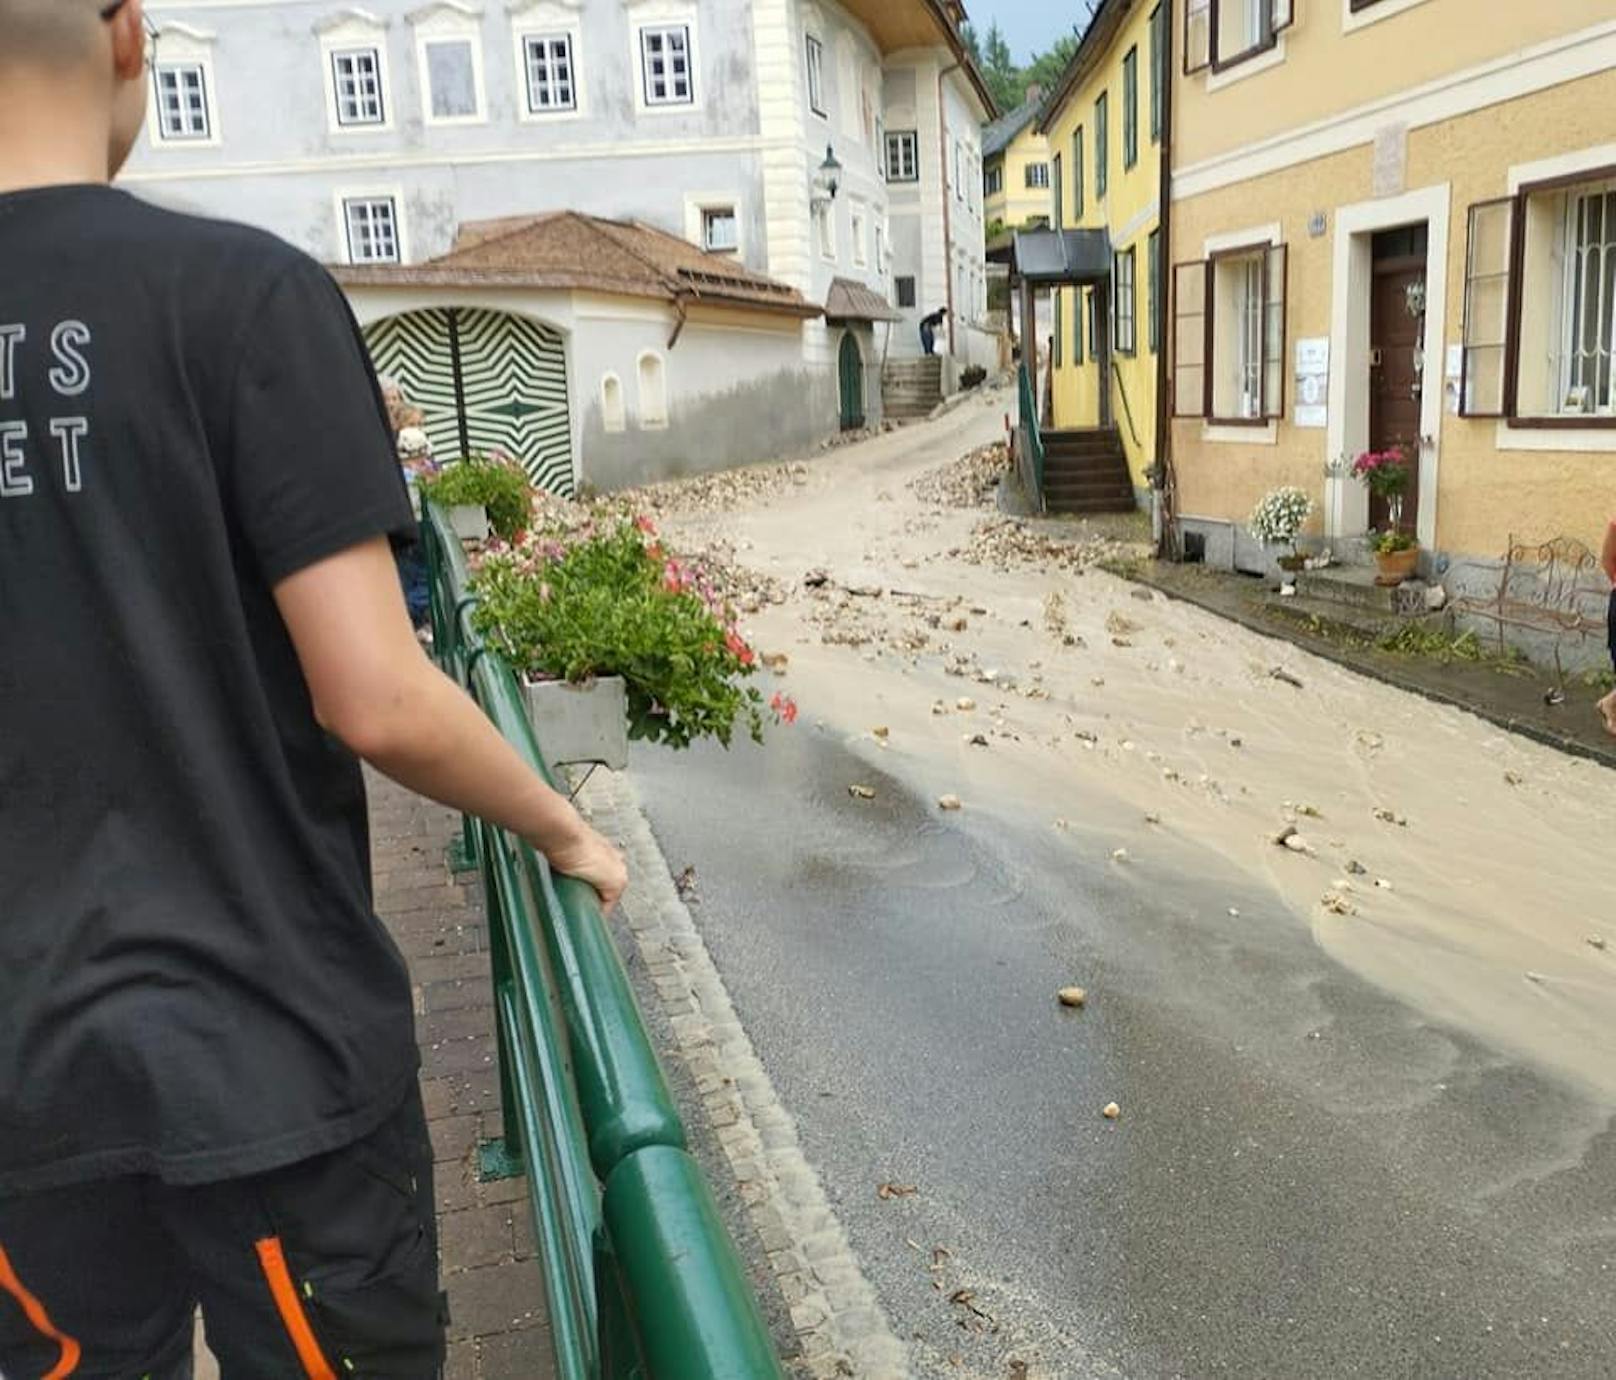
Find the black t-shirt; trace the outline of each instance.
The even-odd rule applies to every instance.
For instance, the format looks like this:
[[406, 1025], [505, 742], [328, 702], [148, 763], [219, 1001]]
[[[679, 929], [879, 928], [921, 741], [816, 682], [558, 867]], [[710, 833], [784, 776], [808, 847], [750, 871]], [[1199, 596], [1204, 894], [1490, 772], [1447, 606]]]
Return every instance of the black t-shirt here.
[[270, 236], [242, 227], [167, 214], [110, 188], [78, 186], [0, 195], [0, 1193], [140, 1172], [190, 1184], [262, 1172], [345, 1144], [368, 1132], [397, 1106], [417, 1066], [407, 969], [372, 910], [364, 787], [356, 758], [321, 730], [271, 588], [287, 575], [368, 538], [409, 533], [411, 510], [365, 349], [339, 290], [320, 266]]

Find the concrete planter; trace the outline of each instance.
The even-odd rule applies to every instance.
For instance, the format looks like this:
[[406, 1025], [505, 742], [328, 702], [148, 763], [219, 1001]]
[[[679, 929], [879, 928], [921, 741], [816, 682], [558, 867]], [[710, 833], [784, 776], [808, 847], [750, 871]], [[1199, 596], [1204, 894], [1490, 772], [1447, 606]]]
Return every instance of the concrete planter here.
[[480, 505], [457, 505], [449, 508], [448, 513], [450, 524], [457, 537], [464, 542], [486, 542], [491, 531], [486, 508]]
[[545, 759], [551, 766], [597, 763], [614, 770], [625, 770], [628, 760], [627, 686], [621, 677], [605, 677], [577, 685], [556, 681], [525, 681], [523, 688], [529, 717]]

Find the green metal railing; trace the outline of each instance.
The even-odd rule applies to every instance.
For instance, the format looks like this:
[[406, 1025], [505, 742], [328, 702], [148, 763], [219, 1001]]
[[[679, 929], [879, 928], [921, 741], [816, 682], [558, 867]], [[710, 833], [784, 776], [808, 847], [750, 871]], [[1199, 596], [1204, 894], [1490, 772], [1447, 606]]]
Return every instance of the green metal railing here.
[[[485, 1178], [526, 1172], [548, 1301], [557, 1373], [563, 1380], [780, 1380], [782, 1372], [757, 1302], [699, 1168], [687, 1150], [685, 1133], [594, 891], [583, 883], [555, 875], [529, 846], [489, 823], [467, 819], [458, 861], [481, 869], [486, 893], [503, 1113], [503, 1137], [480, 1151]], [[464, 687], [530, 764], [555, 785], [535, 740], [517, 680], [506, 660], [484, 646], [471, 626], [468, 564], [442, 510], [428, 503], [423, 523], [431, 587], [435, 652], [441, 667]]]
[[1019, 398], [1018, 430], [1019, 434], [1018, 461], [1021, 468], [1023, 483], [1038, 510], [1042, 511], [1044, 503], [1045, 455], [1038, 418], [1038, 410], [1027, 363], [1024, 359], [1018, 370]]

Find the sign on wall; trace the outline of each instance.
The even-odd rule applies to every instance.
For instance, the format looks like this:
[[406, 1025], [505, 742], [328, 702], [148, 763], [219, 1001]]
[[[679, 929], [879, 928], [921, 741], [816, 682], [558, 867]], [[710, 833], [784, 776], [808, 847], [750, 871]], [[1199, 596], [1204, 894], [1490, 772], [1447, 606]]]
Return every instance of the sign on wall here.
[[1296, 344], [1296, 401], [1293, 420], [1296, 427], [1321, 429], [1327, 428], [1330, 342], [1327, 337], [1299, 339]]

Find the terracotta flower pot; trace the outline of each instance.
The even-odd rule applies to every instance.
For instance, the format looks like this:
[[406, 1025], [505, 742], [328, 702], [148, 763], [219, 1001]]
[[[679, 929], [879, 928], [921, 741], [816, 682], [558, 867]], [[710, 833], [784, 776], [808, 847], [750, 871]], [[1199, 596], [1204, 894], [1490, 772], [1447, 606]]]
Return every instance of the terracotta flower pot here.
[[1419, 551], [1417, 547], [1390, 553], [1375, 552], [1377, 572], [1376, 584], [1394, 588], [1413, 576], [1417, 570]]

